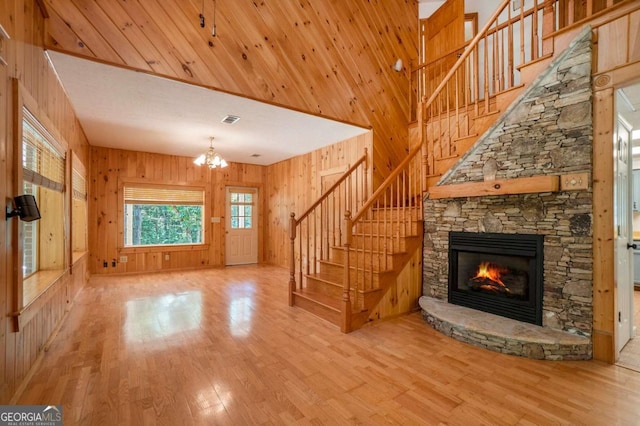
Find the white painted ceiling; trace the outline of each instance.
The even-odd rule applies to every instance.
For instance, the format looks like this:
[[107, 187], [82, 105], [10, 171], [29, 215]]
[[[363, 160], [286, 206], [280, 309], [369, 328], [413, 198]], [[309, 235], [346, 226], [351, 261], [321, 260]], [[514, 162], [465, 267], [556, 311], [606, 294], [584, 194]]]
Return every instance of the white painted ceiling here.
[[[215, 137], [214, 148], [229, 162], [268, 165], [368, 132], [367, 129], [192, 85], [83, 59], [53, 51], [48, 51], [49, 57], [70, 100], [91, 145], [147, 152], [196, 157], [208, 149], [210, 136]], [[237, 115], [241, 119], [236, 124], [225, 124], [220, 121], [227, 115]]]

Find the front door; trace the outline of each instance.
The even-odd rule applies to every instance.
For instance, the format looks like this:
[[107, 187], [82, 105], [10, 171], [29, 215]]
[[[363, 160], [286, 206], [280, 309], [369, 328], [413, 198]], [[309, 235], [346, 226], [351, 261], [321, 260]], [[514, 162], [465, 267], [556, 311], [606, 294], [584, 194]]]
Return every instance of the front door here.
[[258, 262], [258, 231], [257, 227], [258, 209], [258, 193], [257, 188], [241, 187], [226, 187], [226, 237], [225, 241], [226, 249], [225, 265], [253, 264]]
[[632, 213], [631, 200], [632, 195], [630, 182], [632, 166], [631, 157], [630, 131], [620, 117], [617, 121], [616, 131], [614, 135], [614, 141], [616, 157], [615, 165], [616, 169], [616, 175], [614, 192], [615, 218], [614, 228], [616, 232], [615, 254], [616, 258], [616, 279], [617, 301], [618, 310], [617, 314], [618, 328], [617, 326], [616, 348], [618, 354], [629, 340], [631, 336], [632, 326], [631, 311], [633, 284], [632, 258], [633, 254], [630, 244], [633, 240], [632, 236], [631, 217]]

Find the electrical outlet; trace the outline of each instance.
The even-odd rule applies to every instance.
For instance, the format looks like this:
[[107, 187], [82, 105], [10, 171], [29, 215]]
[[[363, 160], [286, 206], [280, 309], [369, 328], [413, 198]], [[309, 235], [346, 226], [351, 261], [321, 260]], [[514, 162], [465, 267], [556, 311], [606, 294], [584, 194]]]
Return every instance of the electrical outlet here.
[[108, 267], [108, 262], [106, 261], [103, 262], [103, 267], [106, 268]]
[[170, 256], [169, 254], [165, 254], [164, 259], [165, 261], [169, 261], [170, 260]]
[[128, 257], [126, 256], [120, 256], [119, 262], [122, 263], [127, 263], [128, 261]]
[[113, 259], [112, 262], [112, 267], [116, 267], [117, 263], [115, 259]]

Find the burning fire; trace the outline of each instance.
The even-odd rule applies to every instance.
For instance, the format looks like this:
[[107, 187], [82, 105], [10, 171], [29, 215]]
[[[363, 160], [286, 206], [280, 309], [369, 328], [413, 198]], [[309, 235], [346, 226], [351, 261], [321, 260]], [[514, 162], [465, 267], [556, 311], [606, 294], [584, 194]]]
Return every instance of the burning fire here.
[[[509, 290], [506, 286], [501, 279], [502, 273], [507, 271], [505, 269], [489, 262], [483, 262], [479, 265], [477, 273], [474, 279], [487, 279], [500, 286], [503, 287], [506, 292], [509, 292]], [[486, 284], [487, 285], [482, 285], [479, 287], [487, 290], [491, 290], [494, 285]]]

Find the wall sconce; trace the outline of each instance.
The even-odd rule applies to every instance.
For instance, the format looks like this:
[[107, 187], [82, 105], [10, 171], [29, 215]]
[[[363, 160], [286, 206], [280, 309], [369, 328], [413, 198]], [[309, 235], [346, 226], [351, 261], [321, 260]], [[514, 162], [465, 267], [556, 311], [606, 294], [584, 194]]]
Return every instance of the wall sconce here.
[[21, 195], [15, 197], [14, 200], [15, 208], [11, 211], [6, 211], [6, 219], [16, 216], [20, 216], [19, 217], [22, 221], [29, 222], [40, 219], [41, 218], [39, 210], [37, 206], [36, 200], [33, 195]]

